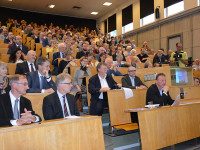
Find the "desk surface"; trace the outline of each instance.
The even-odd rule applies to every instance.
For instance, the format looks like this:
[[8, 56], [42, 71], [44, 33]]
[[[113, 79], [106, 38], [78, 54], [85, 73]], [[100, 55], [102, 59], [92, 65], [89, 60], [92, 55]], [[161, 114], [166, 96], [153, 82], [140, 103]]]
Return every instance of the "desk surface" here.
[[200, 136], [200, 125], [199, 127], [200, 121], [200, 103], [193, 103], [189, 104], [182, 105], [176, 106], [172, 106], [174, 107], [168, 106], [162, 107], [155, 109], [145, 109], [145, 111], [138, 111], [139, 126], [142, 146], [142, 149], [147, 149], [149, 150], [158, 149], [185, 141], [195, 138]]
[[21, 150], [25, 149], [34, 150], [61, 150], [65, 149], [76, 150], [81, 150], [83, 149], [92, 150], [96, 149], [101, 150], [105, 150], [102, 126], [101, 117], [95, 116], [87, 116], [82, 118], [74, 119], [60, 119], [45, 121], [38, 123], [27, 125], [11, 127], [0, 127], [0, 149], [5, 150], [17, 149]]

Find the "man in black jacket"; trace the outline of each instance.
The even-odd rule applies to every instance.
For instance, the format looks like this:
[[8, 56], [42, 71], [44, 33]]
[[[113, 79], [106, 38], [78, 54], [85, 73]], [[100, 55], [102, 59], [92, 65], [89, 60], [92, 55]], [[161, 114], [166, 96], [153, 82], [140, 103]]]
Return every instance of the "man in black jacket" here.
[[147, 88], [146, 85], [144, 85], [140, 79], [140, 78], [135, 75], [136, 74], [136, 70], [135, 67], [129, 67], [128, 70], [128, 74], [123, 77], [122, 80], [122, 87], [124, 87], [134, 89], [145, 89]]
[[31, 103], [31, 101], [21, 95], [26, 94], [26, 90], [29, 88], [28, 85], [27, 78], [26, 80], [25, 76], [18, 75], [14, 75], [14, 76], [10, 78], [10, 83], [11, 89], [9, 93], [4, 94], [0, 95], [0, 126], [13, 126], [18, 125], [29, 124], [33, 122], [36, 122], [41, 121], [41, 118], [33, 111]]

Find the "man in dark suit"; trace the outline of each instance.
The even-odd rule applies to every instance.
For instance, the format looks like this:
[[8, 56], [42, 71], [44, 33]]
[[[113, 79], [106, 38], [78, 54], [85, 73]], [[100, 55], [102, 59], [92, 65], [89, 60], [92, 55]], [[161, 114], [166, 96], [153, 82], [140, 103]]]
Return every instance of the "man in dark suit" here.
[[29, 90], [28, 88], [27, 93], [52, 93], [57, 90], [56, 89], [55, 83], [53, 81], [50, 75], [49, 76], [50, 64], [50, 60], [45, 57], [41, 57], [37, 60], [36, 65], [38, 69], [37, 71], [27, 73], [27, 77], [29, 86]]
[[[154, 56], [153, 60], [153, 64], [158, 63], [158, 64], [162, 64], [167, 63], [167, 61], [165, 55], [164, 55], [162, 50], [158, 50], [157, 54]], [[166, 63], [165, 61], [166, 59]]]
[[169, 88], [170, 87], [166, 86], [166, 78], [165, 74], [161, 73], [159, 73], [158, 75], [157, 73], [156, 79], [156, 83], [151, 85], [148, 89], [147, 91], [146, 98], [146, 103], [147, 105], [149, 101], [150, 102], [154, 104], [160, 104], [160, 106], [164, 106], [168, 104], [168, 105], [172, 105], [174, 101], [171, 98], [169, 94]]
[[35, 43], [42, 43], [44, 39], [44, 32], [40, 32], [39, 37], [35, 38]]
[[22, 37], [20, 36], [16, 36], [15, 39], [15, 44], [14, 42], [11, 46], [10, 44], [7, 54], [10, 54], [13, 50], [17, 48], [17, 47], [21, 49], [24, 54], [27, 55], [28, 51], [28, 47], [22, 44]]
[[122, 80], [122, 87], [124, 87], [134, 89], [145, 89], [147, 88], [142, 82], [139, 77], [136, 76], [135, 73], [136, 75], [136, 71], [135, 67], [129, 67], [128, 70], [128, 74], [123, 77]]
[[62, 118], [73, 115], [79, 116], [80, 115], [74, 96], [68, 93], [71, 91], [72, 87], [71, 77], [69, 74], [61, 73], [56, 78], [56, 83], [57, 91], [45, 97], [43, 101], [43, 115], [45, 120], [55, 119]]
[[0, 95], [0, 126], [7, 126], [18, 125], [29, 124], [33, 122], [37, 122], [42, 120], [41, 119], [38, 115], [36, 115], [32, 108], [31, 101], [21, 95], [26, 94], [26, 90], [29, 88], [28, 85], [27, 79], [23, 76], [19, 75], [14, 75], [10, 80], [11, 91], [8, 93]]
[[27, 61], [25, 61], [22, 63], [17, 63], [15, 74], [19, 74], [24, 75], [28, 73], [29, 72], [37, 71], [36, 70], [37, 68], [35, 64], [36, 56], [36, 52], [32, 50], [30, 50], [29, 52], [28, 50], [27, 57]]
[[42, 44], [44, 48], [45, 47], [50, 45], [49, 44], [52, 39], [52, 33], [48, 33], [47, 36], [47, 38], [43, 40]]
[[54, 65], [54, 70], [52, 71], [52, 75], [56, 75], [58, 70], [58, 58], [65, 58], [64, 54], [66, 46], [65, 47], [64, 43], [60, 43], [58, 46], [58, 48], [59, 52], [54, 53], [53, 56], [52, 65]]
[[104, 108], [108, 106], [107, 94], [106, 91], [117, 87], [121, 88], [121, 84], [117, 84], [112, 77], [112, 76], [107, 74], [107, 67], [105, 63], [99, 63], [97, 66], [97, 68], [98, 74], [95, 75], [89, 79], [89, 82], [88, 89], [91, 95], [91, 99], [90, 112], [91, 115], [95, 115], [102, 116]]

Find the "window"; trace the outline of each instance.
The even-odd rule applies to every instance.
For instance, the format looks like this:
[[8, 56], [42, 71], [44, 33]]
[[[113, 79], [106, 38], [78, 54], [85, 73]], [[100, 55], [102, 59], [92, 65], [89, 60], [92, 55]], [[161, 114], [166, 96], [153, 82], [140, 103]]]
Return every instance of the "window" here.
[[200, 0], [197, 0], [197, 6], [200, 6]]
[[146, 25], [155, 21], [155, 17], [154, 13], [152, 14], [147, 16], [141, 19], [140, 20], [140, 26], [142, 26]]
[[176, 3], [170, 6], [165, 8], [164, 11], [164, 16], [165, 18], [175, 14], [184, 10], [184, 1], [183, 1]]
[[130, 23], [122, 27], [122, 34], [123, 34], [129, 31], [133, 30], [133, 23], [134, 22]]
[[111, 34], [109, 35], [114, 37], [117, 36], [117, 30], [115, 30], [110, 32], [107, 34]]

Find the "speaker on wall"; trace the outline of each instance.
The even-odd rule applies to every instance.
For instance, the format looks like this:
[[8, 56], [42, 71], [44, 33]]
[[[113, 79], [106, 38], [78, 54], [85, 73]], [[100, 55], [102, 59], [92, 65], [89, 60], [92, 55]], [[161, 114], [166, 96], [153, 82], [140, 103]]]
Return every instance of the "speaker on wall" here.
[[160, 15], [159, 10], [160, 6], [157, 6], [155, 10], [156, 19], [159, 19], [160, 17]]

